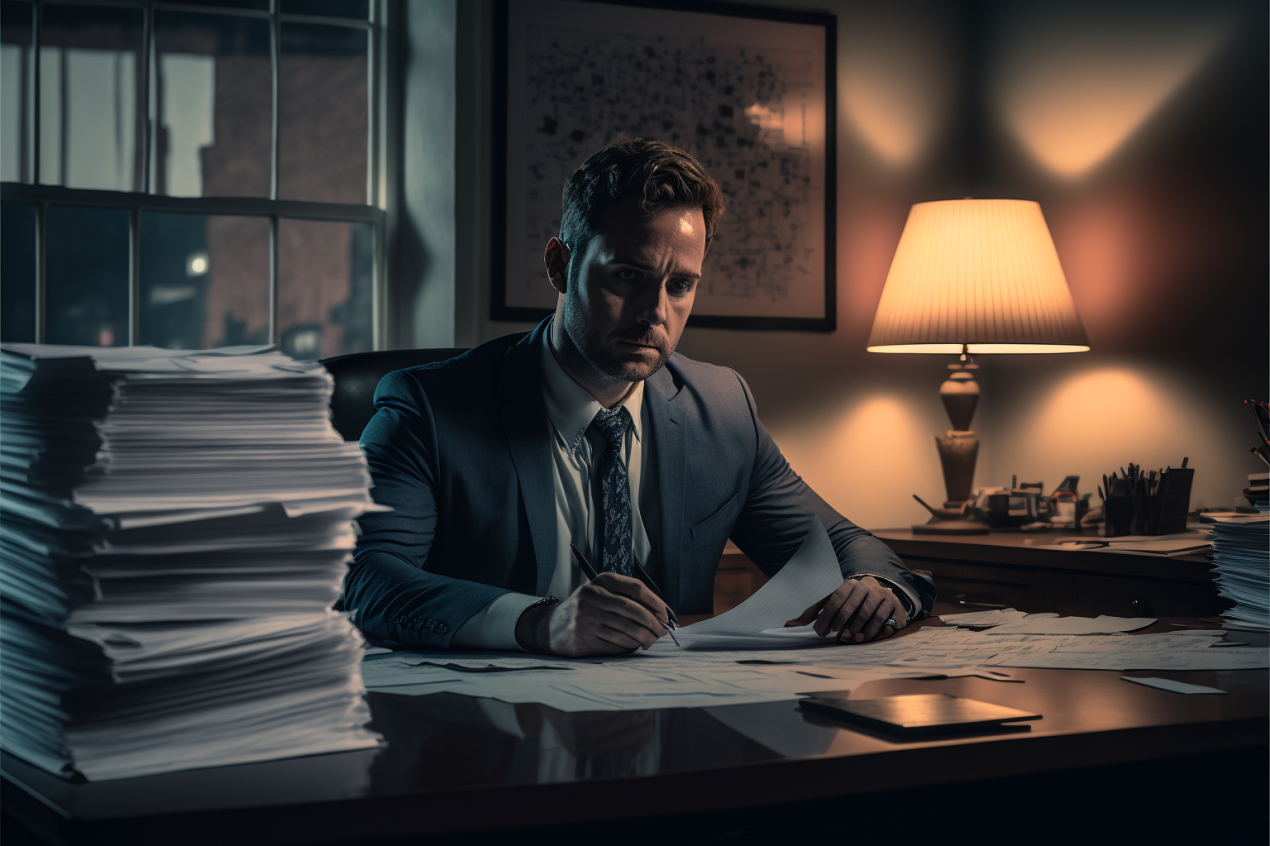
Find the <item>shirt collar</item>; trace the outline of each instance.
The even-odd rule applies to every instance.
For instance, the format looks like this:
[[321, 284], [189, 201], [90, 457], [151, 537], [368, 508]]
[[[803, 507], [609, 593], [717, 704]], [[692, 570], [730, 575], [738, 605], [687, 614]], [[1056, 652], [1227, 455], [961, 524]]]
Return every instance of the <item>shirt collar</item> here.
[[[541, 349], [543, 381], [543, 392], [548, 418], [570, 451], [575, 453], [582, 442], [586, 431], [596, 414], [602, 407], [592, 394], [584, 388], [567, 373], [557, 360], [550, 346], [551, 324], [542, 335]], [[621, 404], [626, 407], [632, 419], [632, 427], [636, 439], [642, 441], [641, 411], [644, 381], [636, 382]]]

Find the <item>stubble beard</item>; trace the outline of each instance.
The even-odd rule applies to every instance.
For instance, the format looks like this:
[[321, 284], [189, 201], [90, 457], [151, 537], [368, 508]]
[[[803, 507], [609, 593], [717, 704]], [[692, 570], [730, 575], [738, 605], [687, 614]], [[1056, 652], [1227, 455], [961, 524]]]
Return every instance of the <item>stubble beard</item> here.
[[606, 347], [606, 339], [587, 318], [578, 300], [578, 285], [571, 284], [565, 297], [563, 316], [564, 329], [580, 355], [592, 369], [617, 382], [637, 382], [647, 379], [662, 367], [674, 352], [674, 347], [664, 348], [657, 339], [645, 337], [631, 337], [622, 339], [657, 347], [658, 359], [652, 366], [646, 363], [632, 363]]

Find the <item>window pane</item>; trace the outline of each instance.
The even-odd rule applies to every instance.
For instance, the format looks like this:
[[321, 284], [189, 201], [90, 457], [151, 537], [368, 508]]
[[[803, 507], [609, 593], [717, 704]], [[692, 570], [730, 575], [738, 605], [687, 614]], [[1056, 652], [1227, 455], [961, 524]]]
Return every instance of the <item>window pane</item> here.
[[279, 223], [278, 292], [279, 340], [284, 350], [297, 358], [320, 358], [372, 349], [372, 286], [374, 245], [372, 224], [281, 219]]
[[366, 204], [368, 129], [367, 31], [342, 27], [283, 23], [281, 30], [281, 56], [279, 66], [279, 199]]
[[134, 191], [141, 188], [139, 121], [144, 112], [145, 97], [140, 89], [140, 62], [144, 16], [140, 9], [46, 4], [43, 8], [43, 24], [40, 57], [40, 182], [78, 188]]
[[280, 11], [285, 14], [297, 14], [367, 20], [369, 15], [369, 5], [368, 0], [282, 0]]
[[141, 216], [140, 343], [169, 348], [197, 349], [243, 344], [263, 344], [268, 342], [269, 306], [269, 226], [267, 218], [158, 213], [146, 213]]
[[46, 300], [48, 312], [47, 337], [48, 343], [110, 346], [128, 344], [129, 214], [126, 210], [50, 206], [46, 213]]
[[248, 9], [263, 11], [268, 11], [269, 5], [269, 0], [165, 0], [171, 3], [218, 7]]
[[270, 25], [267, 20], [215, 14], [206, 15], [158, 10], [155, 16], [161, 130], [157, 146], [156, 192], [176, 196], [268, 196], [270, 191], [271, 87]]
[[0, 204], [0, 340], [8, 342], [34, 342], [36, 338], [35, 326], [36, 280], [36, 210], [34, 205], [5, 202]]
[[29, 96], [31, 73], [31, 56], [33, 8], [30, 4], [6, 1], [0, 4], [0, 182], [31, 182], [31, 130], [32, 104]]

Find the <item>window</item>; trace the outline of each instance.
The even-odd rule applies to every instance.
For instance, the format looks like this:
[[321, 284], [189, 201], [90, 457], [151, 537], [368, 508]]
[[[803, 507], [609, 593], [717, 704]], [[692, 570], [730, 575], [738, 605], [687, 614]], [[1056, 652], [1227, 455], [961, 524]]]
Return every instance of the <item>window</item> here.
[[0, 10], [0, 339], [94, 345], [150, 344], [178, 349], [276, 342], [295, 357], [316, 358], [376, 348], [382, 333], [385, 203], [382, 85], [387, 75], [385, 20], [390, 0], [197, 0], [193, 2], [122, 0], [1, 0]]

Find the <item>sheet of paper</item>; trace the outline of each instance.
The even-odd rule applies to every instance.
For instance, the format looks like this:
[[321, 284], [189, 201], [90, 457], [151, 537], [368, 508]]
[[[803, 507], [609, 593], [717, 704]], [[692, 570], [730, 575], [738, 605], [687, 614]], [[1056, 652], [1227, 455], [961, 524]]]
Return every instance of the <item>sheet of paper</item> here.
[[1039, 634], [1106, 634], [1133, 631], [1153, 624], [1157, 618], [1126, 618], [1103, 615], [1096, 618], [1074, 617], [1041, 617], [1037, 615], [1029, 615], [1024, 618], [1003, 623], [991, 629], [990, 634], [1018, 633]]
[[687, 649], [694, 638], [701, 635], [751, 635], [781, 626], [836, 590], [843, 580], [835, 552], [821, 521], [813, 516], [807, 536], [799, 548], [781, 570], [749, 598], [731, 610], [710, 619], [684, 627], [676, 633]]
[[1121, 676], [1123, 680], [1176, 693], [1189, 694], [1224, 694], [1228, 691], [1206, 686], [1190, 684], [1170, 679], [1154, 677], [1139, 677]]

